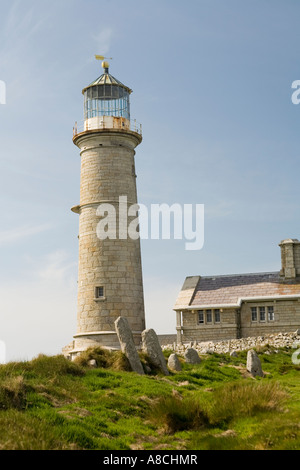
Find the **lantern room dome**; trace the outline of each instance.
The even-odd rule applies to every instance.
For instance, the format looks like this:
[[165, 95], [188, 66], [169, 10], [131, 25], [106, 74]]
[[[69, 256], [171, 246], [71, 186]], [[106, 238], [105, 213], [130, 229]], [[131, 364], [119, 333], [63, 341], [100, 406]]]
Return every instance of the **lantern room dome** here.
[[109, 73], [104, 73], [82, 90], [83, 95], [85, 91], [89, 88], [94, 86], [103, 85], [115, 85], [125, 89], [128, 93], [132, 94], [132, 90], [117, 79]]

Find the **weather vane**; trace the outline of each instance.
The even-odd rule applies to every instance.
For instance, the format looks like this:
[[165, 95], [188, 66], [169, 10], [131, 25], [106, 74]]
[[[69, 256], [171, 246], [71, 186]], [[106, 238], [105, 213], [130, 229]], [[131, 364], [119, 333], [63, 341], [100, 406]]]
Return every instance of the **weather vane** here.
[[96, 60], [103, 60], [108, 59], [106, 60], [111, 60], [114, 59], [110, 57], [110, 58], [102, 56], [103, 55], [95, 55]]

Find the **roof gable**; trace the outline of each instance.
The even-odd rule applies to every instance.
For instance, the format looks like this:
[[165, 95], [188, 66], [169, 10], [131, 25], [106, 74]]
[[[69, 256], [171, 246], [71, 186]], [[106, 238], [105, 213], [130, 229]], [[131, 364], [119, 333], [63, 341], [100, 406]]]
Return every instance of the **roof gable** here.
[[185, 305], [189, 305], [191, 302], [193, 298], [195, 291], [200, 279], [200, 276], [192, 276], [186, 278], [182, 288], [180, 292], [176, 301], [175, 308], [176, 306]]

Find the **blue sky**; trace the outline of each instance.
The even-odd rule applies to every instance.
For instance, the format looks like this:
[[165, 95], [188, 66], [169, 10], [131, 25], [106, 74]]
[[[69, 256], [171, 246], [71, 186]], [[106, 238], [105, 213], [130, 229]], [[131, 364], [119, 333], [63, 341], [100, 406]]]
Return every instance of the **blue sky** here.
[[82, 89], [102, 73], [99, 63], [94, 60], [94, 53], [110, 56], [110, 73], [134, 90], [131, 96], [131, 116], [143, 124], [143, 143], [137, 148], [136, 166], [139, 201], [147, 205], [154, 203], [205, 204], [205, 242], [202, 251], [186, 251], [184, 240], [142, 240], [142, 251], [147, 327], [153, 327], [159, 333], [175, 333], [175, 314], [172, 310], [178, 292], [186, 276], [252, 272], [276, 271], [280, 269], [280, 254], [278, 243], [285, 238], [300, 238], [299, 134], [300, 106], [292, 103], [292, 81], [300, 79], [299, 2], [295, 0], [190, 0], [186, 2], [172, 0], [84, 0], [22, 0], [0, 1], [0, 78], [7, 87], [6, 105], [0, 105], [0, 199], [2, 207], [0, 229], [0, 302], [1, 340], [6, 343], [7, 359], [29, 359], [39, 353], [56, 354], [70, 341], [76, 330], [76, 314], [78, 239], [78, 217], [69, 210], [79, 202], [80, 153], [71, 141], [74, 122], [83, 120]]

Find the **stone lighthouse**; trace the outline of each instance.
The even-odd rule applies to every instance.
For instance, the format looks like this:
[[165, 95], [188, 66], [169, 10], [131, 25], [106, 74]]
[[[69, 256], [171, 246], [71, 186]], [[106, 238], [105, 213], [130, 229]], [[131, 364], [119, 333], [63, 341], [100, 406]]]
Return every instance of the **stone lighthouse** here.
[[141, 127], [130, 117], [130, 97], [132, 90], [110, 74], [108, 61], [102, 62], [103, 72], [100, 77], [83, 89], [84, 105], [84, 120], [82, 125], [74, 125], [73, 142], [80, 149], [81, 163], [80, 203], [71, 210], [79, 215], [79, 252], [77, 329], [70, 353], [72, 357], [91, 346], [102, 346], [110, 348], [120, 348], [116, 333], [114, 323], [119, 316], [126, 317], [131, 328], [137, 348], [141, 341], [141, 333], [145, 328], [144, 298], [143, 287], [140, 242], [139, 236], [129, 236], [126, 228], [133, 220], [138, 221], [138, 210], [134, 216], [131, 208], [138, 208], [135, 167], [135, 148], [142, 142]]

